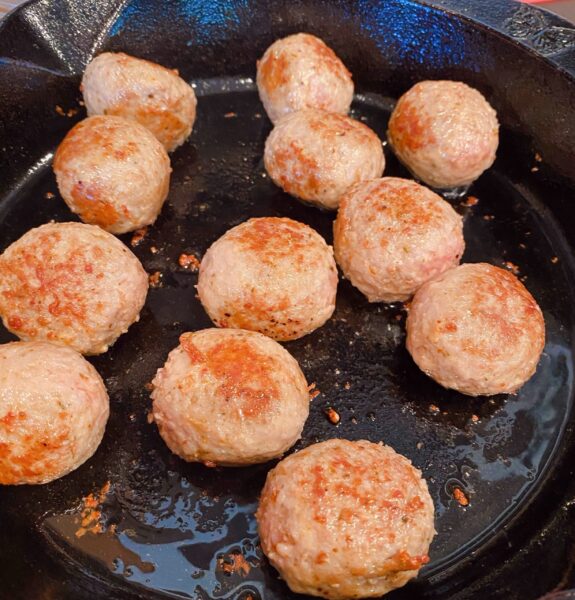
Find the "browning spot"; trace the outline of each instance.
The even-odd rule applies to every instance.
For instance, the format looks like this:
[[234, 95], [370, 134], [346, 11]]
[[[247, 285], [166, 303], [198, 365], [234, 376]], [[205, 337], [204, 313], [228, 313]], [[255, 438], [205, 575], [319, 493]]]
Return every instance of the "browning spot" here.
[[97, 184], [85, 184], [80, 180], [72, 186], [71, 195], [76, 209], [82, 220], [88, 223], [95, 224], [105, 228], [110, 227], [118, 221], [119, 215], [113, 204], [103, 199], [101, 191]]
[[[20, 435], [23, 450], [20, 454], [9, 444], [0, 442], [0, 483], [9, 485], [19, 483], [24, 479], [31, 480], [57, 473], [59, 465], [54, 455], [59, 453], [69, 442], [69, 430], [60, 428], [60, 434], [49, 430], [42, 433]], [[7, 413], [0, 421], [0, 434], [4, 431], [11, 434], [16, 430], [25, 430], [26, 426], [22, 424], [29, 418], [25, 412], [21, 411], [17, 413]]]
[[413, 152], [417, 151], [435, 142], [436, 141], [431, 129], [430, 118], [422, 118], [417, 107], [412, 104], [409, 99], [405, 98], [400, 100], [390, 119], [389, 129], [392, 139], [392, 143], [400, 150], [405, 148]]
[[242, 414], [246, 417], [256, 417], [269, 410], [271, 401], [279, 399], [279, 391], [276, 384], [271, 375], [278, 367], [276, 361], [255, 349], [252, 344], [241, 338], [230, 337], [201, 352], [193, 342], [193, 334], [183, 334], [180, 338], [180, 342], [193, 364], [203, 365], [218, 382], [217, 395], [226, 403], [230, 402], [237, 404]]
[[260, 79], [266, 89], [272, 91], [289, 82], [289, 62], [284, 52], [272, 50], [268, 55], [258, 63], [258, 68]]

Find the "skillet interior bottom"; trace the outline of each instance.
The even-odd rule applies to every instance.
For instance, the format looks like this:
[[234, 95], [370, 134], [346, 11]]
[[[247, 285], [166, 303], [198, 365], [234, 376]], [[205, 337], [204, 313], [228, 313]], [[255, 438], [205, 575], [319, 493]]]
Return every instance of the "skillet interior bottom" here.
[[[240, 469], [212, 469], [184, 463], [168, 451], [154, 426], [147, 423], [150, 400], [146, 387], [182, 332], [211, 326], [194, 292], [198, 276], [178, 266], [178, 256], [184, 252], [201, 256], [212, 242], [231, 227], [252, 216], [285, 215], [315, 227], [331, 244], [333, 215], [299, 204], [274, 186], [263, 170], [262, 151], [270, 127], [250, 80], [198, 81], [198, 118], [191, 141], [172, 155], [173, 175], [169, 200], [156, 224], [135, 250], [148, 272], [162, 272], [161, 287], [151, 290], [140, 321], [105, 355], [90, 359], [105, 379], [111, 398], [111, 416], [103, 443], [93, 459], [68, 477], [43, 487], [4, 488], [0, 517], [13, 542], [10, 550], [0, 550], [4, 566], [15, 573], [24, 568], [17, 557], [30, 551], [49, 555], [71, 573], [87, 573], [108, 590], [102, 597], [112, 598], [112, 590], [131, 589], [145, 597], [234, 597], [280, 599], [291, 595], [258, 548], [254, 513], [269, 464]], [[436, 509], [436, 536], [431, 549], [432, 562], [422, 572], [420, 583], [388, 596], [413, 598], [429, 589], [428, 582], [481, 548], [535, 492], [560, 441], [572, 397], [571, 307], [575, 303], [568, 283], [571, 266], [558, 231], [529, 188], [530, 164], [517, 165], [507, 158], [505, 133], [499, 161], [469, 192], [480, 200], [474, 207], [463, 206], [461, 198], [451, 201], [465, 217], [466, 252], [463, 260], [515, 266], [544, 311], [548, 341], [536, 374], [517, 395], [475, 399], [442, 389], [417, 370], [404, 347], [405, 313], [401, 305], [369, 304], [347, 281], [340, 281], [336, 313], [324, 327], [298, 341], [285, 344], [318, 390], [299, 448], [332, 437], [383, 441], [411, 459], [427, 479]], [[49, 167], [42, 167], [25, 181], [14, 197], [5, 199], [0, 234], [6, 245], [32, 227], [52, 219], [71, 220]], [[357, 97], [352, 115], [366, 122], [383, 140], [392, 100], [369, 94]], [[109, 480], [110, 488], [101, 505], [101, 515], [88, 515], [88, 524], [101, 523], [103, 531], [79, 536], [83, 496], [97, 493]], [[387, 175], [406, 176], [406, 172], [387, 151]], [[29, 596], [40, 576], [28, 572], [22, 598]], [[338, 426], [331, 424], [323, 412], [331, 406], [342, 416]], [[459, 487], [470, 500], [465, 508], [452, 495]], [[511, 168], [526, 173], [521, 183], [508, 175]], [[2, 342], [12, 339], [3, 331]]]

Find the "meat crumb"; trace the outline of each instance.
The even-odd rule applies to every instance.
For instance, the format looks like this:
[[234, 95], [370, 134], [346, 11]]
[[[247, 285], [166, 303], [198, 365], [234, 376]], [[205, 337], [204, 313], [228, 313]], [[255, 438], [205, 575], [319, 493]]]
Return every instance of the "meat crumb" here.
[[162, 275], [161, 271], [157, 271], [150, 275], [149, 276], [149, 281], [150, 287], [154, 288], [158, 288], [161, 287], [162, 283], [161, 281]]
[[78, 113], [78, 109], [72, 108], [66, 112], [66, 116], [69, 118], [70, 118], [74, 116]]
[[420, 442], [417, 442], [416, 446], [417, 450], [421, 450], [422, 449], [424, 445], [423, 442], [419, 441]]
[[560, 259], [556, 256], [555, 256], [551, 258], [551, 263], [553, 264], [557, 264], [559, 260]]
[[519, 249], [520, 248], [524, 250], [528, 247], [523, 243], [520, 243], [519, 245]]
[[469, 196], [461, 203], [463, 206], [470, 207], [474, 206], [478, 204], [479, 200], [477, 197], [473, 196]]
[[536, 162], [542, 162], [542, 157], [540, 153], [536, 152], [534, 158]]
[[110, 489], [110, 481], [106, 482], [97, 495], [92, 493], [82, 499], [82, 509], [80, 515], [80, 526], [75, 533], [76, 537], [80, 538], [89, 532], [95, 534], [103, 533], [104, 529], [100, 521], [102, 516], [101, 509], [101, 505], [104, 501]]
[[154, 387], [152, 382], [149, 382], [144, 385], [145, 389], [150, 392], [153, 391]]
[[520, 271], [519, 268], [515, 264], [510, 261], [505, 261], [503, 265], [515, 275], [518, 275]]
[[472, 414], [471, 419], [472, 422], [475, 423], [479, 422], [479, 416], [475, 414]]
[[319, 389], [316, 388], [316, 383], [314, 382], [308, 386], [309, 397], [310, 401], [314, 399], [321, 393]]
[[341, 419], [339, 414], [336, 410], [331, 407], [329, 407], [324, 411], [328, 419], [332, 424], [337, 425], [340, 421]]
[[147, 234], [148, 230], [147, 226], [142, 228], [138, 229], [133, 233], [132, 238], [130, 243], [132, 247], [135, 247], [139, 245], [143, 240]]
[[535, 166], [534, 166], [529, 170], [533, 173], [535, 173], [539, 171], [539, 167]]
[[225, 573], [229, 575], [236, 574], [236, 573], [244, 576], [248, 575], [251, 569], [251, 565], [249, 563], [241, 553], [233, 552], [226, 556], [217, 557], [217, 568]]
[[489, 221], [494, 220], [495, 217], [492, 215], [487, 214], [489, 215], [484, 215], [483, 218], [485, 221]]
[[83, 100], [79, 100], [78, 102], [79, 106], [84, 107], [85, 105], [84, 101]]
[[464, 507], [469, 505], [469, 500], [468, 498], [463, 491], [459, 487], [455, 487], [453, 491], [453, 496], [456, 501], [462, 506]]
[[154, 418], [153, 411], [152, 413], [151, 411], [147, 413], [147, 422], [148, 424], [152, 424], [154, 422]]
[[237, 117], [237, 113], [232, 111], [233, 112], [229, 112], [225, 114], [224, 113], [224, 118], [233, 118]]
[[157, 247], [155, 246], [151, 246], [150, 248], [150, 252], [153, 254], [157, 254], [159, 251]]
[[346, 382], [344, 385], [344, 388], [345, 390], [349, 390], [351, 388], [351, 384], [350, 382]]
[[60, 115], [61, 116], [65, 116], [66, 113], [65, 112], [60, 105], [56, 105], [55, 108], [56, 113]]
[[55, 194], [51, 192], [46, 192], [45, 197], [47, 199], [53, 199], [55, 196]]
[[429, 407], [429, 411], [435, 414], [439, 413], [440, 411], [439, 407], [438, 406], [434, 404], [430, 404]]
[[192, 254], [181, 253], [178, 259], [178, 263], [181, 268], [187, 269], [193, 272], [197, 272], [200, 266], [200, 262], [197, 257]]

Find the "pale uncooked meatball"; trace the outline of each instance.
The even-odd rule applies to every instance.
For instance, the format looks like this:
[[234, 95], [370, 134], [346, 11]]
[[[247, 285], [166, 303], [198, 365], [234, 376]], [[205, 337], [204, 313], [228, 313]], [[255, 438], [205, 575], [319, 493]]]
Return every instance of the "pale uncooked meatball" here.
[[534, 373], [545, 342], [545, 323], [540, 308], [525, 286], [510, 272], [485, 263], [461, 265], [442, 274], [429, 281], [418, 290], [410, 307], [407, 323], [407, 347], [417, 365], [429, 376], [446, 388], [451, 388], [472, 396], [506, 393], [515, 393]]
[[424, 81], [415, 85], [399, 99], [389, 121], [388, 138], [396, 154], [414, 175], [426, 183], [437, 188], [450, 188], [470, 184], [493, 164], [498, 146], [498, 122], [496, 113], [480, 92], [460, 82], [450, 81]]
[[339, 58], [321, 39], [309, 34], [298, 33], [276, 41], [266, 51], [257, 64], [257, 85], [260, 97], [270, 120], [274, 123], [287, 114], [308, 108], [317, 108], [332, 112], [347, 114], [352, 101], [354, 88], [351, 75]]
[[208, 249], [201, 262], [197, 289], [201, 302], [213, 322], [219, 327], [228, 327], [258, 331], [277, 340], [291, 340], [304, 336], [324, 324], [334, 312], [337, 284], [337, 270], [332, 250], [318, 233], [306, 225], [287, 218], [266, 217], [251, 219], [229, 230]]
[[353, 442], [345, 440], [333, 439], [309, 447], [282, 460], [268, 475], [256, 514], [262, 548], [272, 565], [277, 569], [292, 591], [336, 600], [380, 596], [403, 585], [416, 576], [421, 566], [429, 562], [428, 551], [434, 532], [434, 507], [425, 481], [408, 460], [387, 446], [364, 441]]
[[31, 230], [7, 248], [0, 257], [0, 312], [4, 325], [22, 340], [45, 340], [69, 346], [84, 354], [99, 354], [105, 352], [111, 344], [137, 320], [146, 298], [148, 287], [148, 277], [137, 257], [114, 236], [95, 226], [78, 223], [50, 223]]
[[149, 129], [169, 153], [181, 145], [191, 134], [196, 115], [196, 98], [193, 89], [178, 74], [176, 70], [171, 70], [152, 62], [121, 53], [106, 52], [93, 59], [86, 68], [81, 84], [81, 88], [88, 115], [115, 115], [134, 120]]
[[108, 395], [101, 378], [92, 365], [72, 349], [45, 342], [15, 342], [0, 346], [0, 484], [43, 484], [64, 476], [81, 465], [94, 454], [102, 439], [109, 413]]
[[462, 229], [462, 219], [448, 203], [430, 190], [412, 181], [390, 177], [359, 183], [349, 189], [342, 199], [334, 226], [334, 248], [336, 260], [346, 277], [372, 302], [390, 302], [407, 300], [428, 279], [458, 264], [465, 247]]
[[119, 234], [135, 230], [151, 224], [156, 220], [168, 193], [171, 169], [169, 158], [164, 148], [149, 131], [137, 123], [119, 117], [107, 116], [95, 116], [83, 120], [70, 130], [58, 148], [54, 158], [53, 166], [60, 193], [71, 210], [87, 223], [99, 226], [112, 233]]
[[259, 333], [234, 329], [208, 329], [192, 333], [185, 333], [180, 338], [180, 345], [171, 352], [164, 367], [159, 370], [153, 382], [153, 415], [163, 439], [172, 451], [187, 461], [202, 462], [210, 466], [237, 466], [263, 462], [280, 456], [298, 440], [309, 412], [309, 394], [306, 380], [296, 360], [278, 343]]
[[309, 109], [292, 114], [279, 121], [266, 140], [264, 156], [265, 167], [272, 180], [287, 193], [326, 209], [337, 209], [342, 194], [352, 185], [360, 181], [376, 178], [382, 175], [385, 164], [382, 143], [374, 132], [365, 125], [346, 116], [314, 109]]

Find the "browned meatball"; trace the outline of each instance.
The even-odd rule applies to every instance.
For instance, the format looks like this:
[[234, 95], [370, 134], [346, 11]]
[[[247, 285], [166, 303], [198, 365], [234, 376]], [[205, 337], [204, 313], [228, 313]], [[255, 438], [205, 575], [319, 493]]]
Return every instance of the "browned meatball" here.
[[410, 180], [389, 177], [360, 183], [354, 186], [343, 196], [334, 226], [334, 245], [336, 260], [347, 278], [372, 302], [390, 302], [407, 300], [428, 279], [458, 264], [465, 246], [462, 229], [462, 219], [448, 203], [430, 190]]
[[119, 117], [107, 116], [95, 116], [81, 121], [68, 133], [58, 148], [53, 163], [59, 190], [68, 206], [86, 223], [97, 225], [112, 233], [118, 234], [132, 231], [151, 224], [156, 220], [168, 193], [171, 169], [168, 155], [156, 138], [145, 128], [137, 123]]
[[109, 412], [108, 396], [101, 378], [92, 365], [72, 349], [45, 342], [15, 342], [0, 346], [0, 484], [33, 484], [46, 483], [63, 476], [78, 467], [93, 455], [102, 439]]
[[545, 342], [545, 324], [540, 308], [525, 286], [510, 272], [485, 263], [461, 265], [430, 280], [419, 289], [411, 304], [407, 322], [407, 347], [417, 365], [428, 375], [443, 386], [474, 396], [516, 392], [534, 373]]
[[99, 55], [88, 64], [82, 80], [81, 88], [89, 116], [98, 115], [115, 115], [136, 121], [148, 129], [164, 146], [169, 153], [182, 144], [190, 135], [196, 114], [196, 99], [193, 89], [174, 71], [152, 62], [121, 53], [106, 52]]
[[434, 507], [425, 481], [409, 461], [389, 447], [365, 441], [354, 442], [334, 439], [313, 445], [284, 459], [268, 474], [256, 516], [263, 551], [294, 592], [313, 595], [335, 600], [380, 596], [407, 583], [429, 559], [428, 550], [434, 534]]
[[498, 145], [498, 123], [495, 111], [478, 91], [461, 82], [451, 81], [423, 81], [414, 86], [400, 98], [389, 122], [388, 137], [394, 151], [402, 162], [421, 180], [435, 188], [450, 188], [469, 184], [482, 174], [493, 163]]
[[354, 86], [349, 72], [339, 58], [321, 39], [309, 34], [299, 33], [276, 41], [266, 51], [257, 65], [257, 83], [259, 94], [269, 117], [274, 123], [287, 114], [308, 108], [316, 108], [338, 113], [347, 114], [352, 101]]
[[264, 217], [249, 220], [229, 230], [208, 249], [201, 263], [197, 289], [201, 302], [212, 320], [218, 327], [229, 327], [258, 331], [277, 340], [297, 339], [323, 325], [334, 311], [337, 282], [337, 270], [332, 250], [318, 233], [306, 225], [287, 218]]
[[236, 466], [264, 462], [280, 456], [298, 440], [309, 412], [309, 394], [306, 380], [296, 360], [278, 343], [260, 333], [235, 329], [208, 329], [181, 335], [179, 346], [171, 352], [164, 367], [159, 370], [153, 382], [153, 413], [162, 437], [171, 450], [187, 461], [197, 461], [212, 465]]
[[265, 167], [273, 181], [287, 193], [326, 209], [337, 209], [341, 196], [354, 183], [379, 177], [384, 172], [385, 160], [381, 142], [375, 133], [365, 125], [346, 116], [314, 109], [300, 111], [290, 115], [278, 122], [266, 141], [264, 156]]
[[84, 354], [99, 354], [105, 352], [111, 344], [137, 320], [146, 298], [148, 287], [148, 277], [137, 257], [114, 236], [96, 226], [77, 223], [50, 223], [31, 230], [8, 247], [0, 257], [0, 314], [5, 326], [23, 340], [45, 340], [69, 346]]

